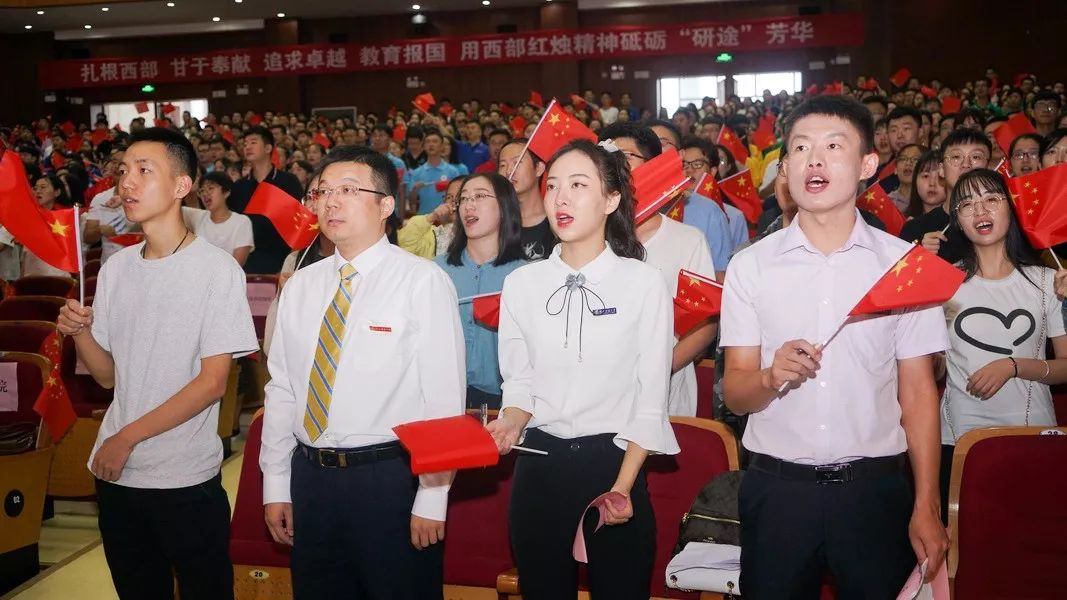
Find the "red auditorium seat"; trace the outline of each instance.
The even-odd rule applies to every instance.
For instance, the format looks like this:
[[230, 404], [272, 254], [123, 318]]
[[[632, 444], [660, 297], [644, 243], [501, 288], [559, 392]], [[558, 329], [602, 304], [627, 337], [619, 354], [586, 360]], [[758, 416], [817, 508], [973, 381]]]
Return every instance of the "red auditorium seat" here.
[[[953, 598], [969, 600], [1042, 599], [1067, 598], [1067, 469], [1067, 428], [1031, 427], [999, 427], [974, 430], [961, 437], [955, 448], [949, 494], [949, 524], [953, 534], [948, 560], [949, 574], [954, 587]], [[1042, 435], [1054, 429], [1062, 435]]]
[[27, 276], [11, 282], [13, 296], [29, 296], [33, 295], [67, 297], [75, 288], [77, 281], [71, 277], [53, 276]]
[[700, 360], [695, 367], [697, 387], [697, 402], [696, 417], [711, 419], [713, 418], [713, 407], [714, 387], [716, 380], [715, 361], [710, 359]]
[[43, 342], [48, 336], [56, 330], [55, 322], [35, 320], [12, 320], [10, 321], [0, 321], [0, 351], [7, 351], [39, 353]]
[[41, 320], [54, 322], [57, 320], [60, 308], [65, 304], [66, 299], [62, 297], [43, 295], [27, 295], [25, 296], [14, 296], [3, 299], [0, 303], [0, 320]]
[[[261, 299], [272, 298], [277, 295], [278, 281], [278, 275], [256, 274], [247, 274], [246, 279], [247, 291], [250, 299], [254, 296]], [[263, 340], [267, 309], [270, 304], [269, 300], [265, 301], [260, 300], [256, 302], [250, 302], [254, 324], [258, 339]]]
[[97, 260], [101, 260], [102, 254], [102, 250], [100, 247], [96, 247], [90, 249], [85, 252], [85, 259], [88, 263], [88, 261]]

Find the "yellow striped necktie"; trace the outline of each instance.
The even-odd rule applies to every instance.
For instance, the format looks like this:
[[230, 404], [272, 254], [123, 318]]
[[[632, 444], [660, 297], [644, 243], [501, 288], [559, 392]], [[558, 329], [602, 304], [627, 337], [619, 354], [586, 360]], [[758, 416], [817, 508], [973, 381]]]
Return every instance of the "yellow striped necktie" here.
[[329, 412], [346, 326], [347, 315], [352, 299], [352, 280], [357, 273], [354, 267], [346, 262], [340, 269], [340, 281], [338, 289], [323, 318], [314, 355], [314, 361], [310, 374], [306, 408], [303, 423], [311, 441], [316, 441], [328, 427]]

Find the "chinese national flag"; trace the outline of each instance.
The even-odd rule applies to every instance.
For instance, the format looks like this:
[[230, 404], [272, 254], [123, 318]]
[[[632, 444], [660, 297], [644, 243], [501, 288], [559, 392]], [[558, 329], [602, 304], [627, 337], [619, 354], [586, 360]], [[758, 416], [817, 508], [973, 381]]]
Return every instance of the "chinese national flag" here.
[[674, 323], [675, 333], [678, 338], [682, 337], [703, 321], [721, 312], [723, 288], [720, 284], [706, 277], [682, 269], [678, 272], [677, 295], [674, 299]]
[[142, 101], [135, 104], [135, 108], [140, 115], [149, 111], [149, 103]]
[[171, 103], [167, 101], [162, 107], [162, 111], [165, 115], [176, 111], [177, 107]]
[[1020, 112], [1011, 117], [993, 132], [995, 138], [997, 143], [1002, 149], [1004, 154], [1008, 156], [1010, 146], [1013, 140], [1020, 135], [1036, 133], [1036, 130], [1024, 113]]
[[1045, 249], [1067, 241], [1067, 164], [1060, 164], [1025, 176], [1010, 178], [1007, 183], [1012, 198], [1016, 214], [1022, 228], [1033, 246], [1039, 249]]
[[640, 224], [649, 218], [659, 209], [666, 205], [690, 181], [684, 174], [679, 156], [675, 148], [669, 148], [658, 156], [642, 164], [632, 171], [632, 177], [636, 200], [635, 215], [635, 223]]
[[877, 90], [879, 86], [877, 80], [873, 78], [867, 78], [864, 83], [861, 87], [861, 89], [872, 91]]
[[906, 68], [901, 68], [890, 77], [890, 82], [897, 87], [901, 87], [905, 85], [911, 76], [910, 70]]
[[896, 165], [896, 160], [891, 160], [877, 175], [877, 181], [880, 182], [887, 178], [895, 173]]
[[501, 293], [495, 293], [477, 296], [472, 298], [473, 317], [477, 322], [490, 329], [496, 330], [499, 325], [500, 307]]
[[226, 129], [221, 132], [221, 137], [231, 144], [235, 144], [235, 138], [233, 133], [230, 129]]
[[570, 94], [570, 98], [573, 106], [576, 110], [580, 110], [587, 109], [589, 106], [588, 102], [582, 97], [576, 94]]
[[416, 109], [424, 113], [429, 113], [430, 108], [436, 104], [436, 102], [432, 94], [433, 93], [426, 93], [417, 95], [412, 103]]
[[274, 147], [272, 151], [271, 158], [272, 165], [277, 169], [281, 169], [282, 165], [281, 159], [277, 147]]
[[132, 246], [144, 241], [144, 233], [132, 232], [134, 233], [127, 233], [113, 236], [108, 238], [113, 243], [126, 247]]
[[674, 206], [668, 211], [667, 216], [672, 219], [680, 223], [684, 222], [685, 200], [682, 195], [678, 195]]
[[439, 113], [447, 118], [451, 116], [455, 110], [453, 106], [446, 102], [439, 108]]
[[39, 353], [49, 359], [52, 363], [52, 367], [45, 385], [34, 404], [33, 408], [41, 417], [52, 437], [53, 443], [57, 443], [75, 423], [77, 417], [60, 375], [61, 355], [61, 339], [56, 332], [53, 332], [42, 341]]
[[263, 117], [258, 114], [253, 114], [248, 120], [248, 124], [255, 126], [263, 123]]
[[105, 128], [97, 128], [92, 131], [91, 136], [91, 142], [94, 147], [98, 146], [101, 143], [105, 140], [109, 139], [110, 135], [110, 131]]
[[466, 415], [406, 423], [392, 428], [400, 442], [409, 453], [412, 474], [419, 474], [491, 466], [499, 462], [499, 452], [491, 436], [478, 420]]
[[40, 208], [31, 192], [21, 160], [18, 155], [7, 150], [0, 161], [0, 222], [14, 238], [40, 259], [58, 269], [69, 272], [78, 272], [79, 250], [76, 243], [74, 209], [50, 210]]
[[718, 182], [720, 188], [738, 209], [742, 212], [749, 223], [756, 224], [763, 210], [762, 201], [759, 197], [758, 192], [752, 180], [750, 170], [745, 170], [733, 176]]
[[774, 133], [774, 126], [776, 121], [776, 117], [768, 111], [764, 116], [760, 118], [758, 127], [752, 134], [752, 141], [760, 151], [764, 151], [777, 143], [777, 139]]
[[566, 113], [553, 98], [528, 143], [528, 149], [543, 160], [547, 161], [557, 150], [571, 141], [578, 139], [584, 139], [597, 143], [597, 135], [572, 116]]
[[395, 125], [393, 132], [393, 140], [403, 144], [406, 140], [407, 127], [405, 123], [401, 121]]
[[945, 115], [956, 114], [961, 110], [962, 102], [960, 98], [956, 96], [949, 95], [942, 98], [941, 101], [942, 113]]
[[300, 202], [281, 189], [267, 182], [261, 182], [257, 187], [245, 210], [245, 214], [256, 214], [265, 216], [269, 219], [285, 242], [294, 250], [307, 248], [319, 233], [317, 217]]
[[503, 115], [508, 116], [514, 114], [515, 110], [513, 106], [508, 102], [502, 102], [500, 105], [500, 111]]
[[544, 108], [543, 97], [539, 92], [535, 91], [531, 91], [529, 96], [528, 103], [538, 108]]
[[728, 149], [734, 160], [742, 163], [746, 162], [750, 156], [748, 150], [742, 141], [732, 129], [724, 125], [720, 131], [718, 143]]
[[523, 136], [523, 134], [528, 124], [525, 118], [519, 116], [515, 116], [509, 120], [509, 124], [512, 130], [514, 136], [519, 137]]
[[725, 209], [718, 183], [715, 179], [714, 174], [706, 172], [695, 184], [693, 192], [713, 201], [725, 214]]
[[940, 304], [945, 302], [953, 296], [964, 280], [965, 274], [944, 260], [926, 250], [920, 245], [914, 245], [899, 261], [880, 278], [849, 313], [853, 316], [918, 306]]
[[826, 85], [822, 91], [821, 95], [843, 95], [843, 83], [839, 81], [834, 82]]
[[875, 183], [860, 195], [857, 199], [857, 207], [874, 215], [885, 224], [887, 232], [898, 237], [906, 219], [879, 183]]

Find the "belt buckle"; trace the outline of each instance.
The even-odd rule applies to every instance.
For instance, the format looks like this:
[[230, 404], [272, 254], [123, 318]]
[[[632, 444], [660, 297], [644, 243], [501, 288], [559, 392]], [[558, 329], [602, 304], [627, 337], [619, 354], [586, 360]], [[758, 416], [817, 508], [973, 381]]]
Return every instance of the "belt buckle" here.
[[844, 483], [852, 480], [852, 471], [850, 463], [841, 463], [843, 464], [821, 465], [815, 466], [816, 482], [820, 484]]
[[333, 450], [325, 449], [317, 449], [317, 462], [320, 467], [329, 468], [345, 468], [348, 466], [347, 461], [347, 457], [344, 453]]

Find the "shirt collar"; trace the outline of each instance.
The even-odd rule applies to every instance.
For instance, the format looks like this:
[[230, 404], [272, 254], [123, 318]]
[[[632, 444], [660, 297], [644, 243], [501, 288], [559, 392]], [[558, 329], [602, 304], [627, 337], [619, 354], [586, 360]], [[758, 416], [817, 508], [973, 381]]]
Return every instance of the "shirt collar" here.
[[[609, 244], [605, 241], [604, 249], [597, 257], [587, 264], [579, 271], [587, 281], [593, 284], [600, 283], [619, 261], [619, 257], [614, 253]], [[556, 266], [566, 274], [572, 274], [576, 271], [560, 258], [562, 244], [556, 244], [549, 258]]]
[[383, 260], [390, 245], [387, 238], [384, 234], [375, 244], [366, 249], [355, 257], [350, 261], [346, 261], [336, 249], [333, 256], [335, 274], [339, 272], [342, 266], [346, 263], [350, 264], [355, 268], [357, 272], [364, 275], [369, 273]]
[[[876, 252], [876, 243], [870, 227], [863, 218], [858, 209], [855, 210], [855, 222], [850, 235], [845, 242], [836, 252], [844, 252], [850, 250], [854, 245]], [[800, 220], [798, 216], [793, 218], [790, 224], [785, 230], [785, 234], [779, 243], [777, 251], [779, 255], [801, 247], [810, 252], [821, 254], [811, 243], [799, 226]]]

